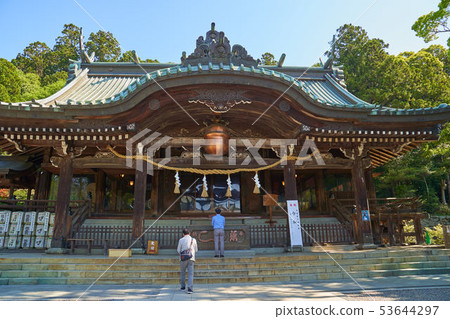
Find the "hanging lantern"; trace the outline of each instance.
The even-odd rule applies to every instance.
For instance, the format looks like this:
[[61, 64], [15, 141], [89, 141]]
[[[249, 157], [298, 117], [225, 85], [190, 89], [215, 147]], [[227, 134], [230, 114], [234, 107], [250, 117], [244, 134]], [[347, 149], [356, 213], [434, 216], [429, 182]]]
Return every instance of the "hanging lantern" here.
[[175, 185], [174, 192], [175, 194], [179, 194], [180, 192], [180, 188], [179, 188], [181, 185], [179, 176], [179, 172], [177, 171], [176, 170], [175, 177]]
[[205, 139], [210, 141], [211, 144], [204, 147], [206, 153], [210, 155], [215, 155], [220, 156], [228, 154], [228, 147], [229, 135], [226, 129], [223, 125], [219, 124], [214, 124], [207, 128], [206, 133], [204, 137]]

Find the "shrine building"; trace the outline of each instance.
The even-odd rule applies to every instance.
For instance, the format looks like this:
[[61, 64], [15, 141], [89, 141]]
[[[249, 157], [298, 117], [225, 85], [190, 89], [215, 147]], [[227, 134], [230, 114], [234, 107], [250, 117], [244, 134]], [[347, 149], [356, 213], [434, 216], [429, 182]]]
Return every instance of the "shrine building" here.
[[[9, 154], [0, 156], [0, 188], [11, 190], [11, 198], [0, 201], [0, 210], [6, 212], [54, 212], [54, 229], [45, 235], [50, 248], [65, 248], [71, 246], [115, 247], [129, 245], [138, 239], [138, 246], [145, 246], [148, 240], [158, 239], [162, 248], [173, 248], [183, 227], [190, 227], [204, 248], [212, 247], [210, 219], [219, 207], [227, 220], [227, 245], [236, 248], [290, 246], [286, 201], [298, 200], [301, 224], [310, 235], [303, 233], [303, 244], [331, 242], [356, 242], [362, 247], [382, 243], [399, 244], [402, 240], [401, 222], [411, 219], [418, 230], [423, 214], [414, 199], [394, 199], [376, 198], [373, 177], [373, 169], [427, 142], [437, 140], [443, 124], [450, 120], [450, 106], [446, 104], [422, 109], [399, 109], [364, 102], [346, 89], [342, 70], [334, 66], [331, 59], [317, 67], [284, 66], [284, 54], [275, 65], [263, 65], [238, 44], [231, 44], [227, 37], [212, 24], [211, 30], [197, 39], [195, 48], [191, 54], [182, 53], [181, 63], [140, 63], [136, 54], [134, 62], [97, 62], [82, 49], [80, 60], [70, 64], [68, 83], [59, 91], [48, 98], [17, 103], [0, 102], [0, 149]], [[18, 200], [12, 196], [15, 189], [28, 189], [28, 200]], [[265, 207], [264, 197], [268, 193], [277, 201]], [[29, 235], [17, 231], [15, 241]], [[417, 244], [422, 242], [420, 231], [416, 230]], [[151, 160], [139, 160], [147, 154]]]

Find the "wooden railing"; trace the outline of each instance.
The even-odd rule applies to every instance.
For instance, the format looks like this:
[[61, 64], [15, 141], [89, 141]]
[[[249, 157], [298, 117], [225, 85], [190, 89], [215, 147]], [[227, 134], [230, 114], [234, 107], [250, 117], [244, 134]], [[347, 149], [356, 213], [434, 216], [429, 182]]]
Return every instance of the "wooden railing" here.
[[[56, 204], [56, 200], [28, 200], [6, 199], [0, 199], [0, 210], [23, 211], [45, 211], [54, 212], [55, 206]], [[72, 211], [86, 204], [85, 200], [79, 201], [69, 201], [69, 207]]]
[[348, 229], [345, 225], [339, 224], [306, 224], [302, 225], [303, 229], [303, 242], [305, 246], [309, 245], [329, 243], [351, 243], [355, 242], [353, 231]]
[[[93, 239], [92, 245], [93, 247], [110, 248], [127, 248], [131, 246], [134, 241], [132, 237], [132, 226], [104, 226], [89, 225], [83, 226], [73, 236], [74, 239]], [[168, 248], [176, 248], [182, 233], [182, 230], [187, 226], [153, 226], [147, 230], [139, 241], [139, 242], [143, 241], [145, 243], [149, 240], [157, 240], [161, 249]], [[82, 246], [87, 246], [88, 241], [77, 240], [77, 245]]]
[[[410, 197], [412, 198], [368, 198], [371, 215], [374, 238], [379, 244], [384, 243], [383, 237], [388, 237], [389, 245], [403, 244], [405, 240], [405, 236], [415, 236], [418, 244], [423, 242], [421, 226], [421, 219], [426, 217], [424, 213], [419, 211], [421, 203], [419, 198]], [[350, 230], [349, 225], [351, 225], [357, 239], [358, 228], [356, 224], [357, 219], [353, 211], [355, 204], [354, 199], [340, 198], [342, 199], [330, 199], [330, 205], [334, 214], [340, 222]], [[414, 232], [403, 232], [404, 222], [409, 220], [414, 220]]]
[[[87, 225], [81, 227], [73, 237], [76, 241], [77, 247], [87, 247], [89, 239], [93, 248], [129, 248], [133, 243], [131, 226], [103, 226]], [[311, 224], [304, 224], [303, 239], [304, 245], [308, 245], [328, 243], [350, 243], [354, 241], [352, 235], [346, 228], [339, 224], [325, 224], [321, 225]], [[251, 247], [283, 247], [287, 245], [288, 234], [286, 225], [250, 225], [250, 243]], [[157, 240], [161, 249], [175, 249], [181, 236], [182, 231], [185, 226], [154, 226], [149, 228], [143, 236], [142, 240], [145, 244], [149, 240]]]
[[69, 230], [70, 237], [74, 237], [72, 236], [79, 231], [81, 227], [84, 222], [88, 217], [91, 209], [91, 202], [90, 200], [86, 200], [82, 202], [81, 202], [79, 206], [71, 208], [71, 214], [70, 214], [68, 223], [70, 226], [70, 232]]
[[6, 199], [0, 199], [0, 209], [15, 211], [47, 211], [54, 212], [56, 201], [52, 200], [28, 200]]
[[286, 225], [276, 225], [272, 226], [268, 225], [250, 225], [250, 247], [283, 247], [287, 245], [287, 229]]

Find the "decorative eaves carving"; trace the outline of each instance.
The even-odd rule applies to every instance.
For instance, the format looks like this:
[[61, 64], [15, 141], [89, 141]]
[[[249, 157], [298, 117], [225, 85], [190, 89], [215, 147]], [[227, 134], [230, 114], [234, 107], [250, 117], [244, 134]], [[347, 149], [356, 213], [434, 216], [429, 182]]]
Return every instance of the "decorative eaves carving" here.
[[246, 92], [241, 90], [217, 89], [202, 89], [200, 90], [196, 90], [198, 94], [197, 96], [188, 100], [189, 103], [198, 103], [203, 104], [207, 106], [215, 113], [223, 113], [227, 112], [234, 106], [238, 104], [248, 104], [252, 103], [251, 100], [242, 95]]

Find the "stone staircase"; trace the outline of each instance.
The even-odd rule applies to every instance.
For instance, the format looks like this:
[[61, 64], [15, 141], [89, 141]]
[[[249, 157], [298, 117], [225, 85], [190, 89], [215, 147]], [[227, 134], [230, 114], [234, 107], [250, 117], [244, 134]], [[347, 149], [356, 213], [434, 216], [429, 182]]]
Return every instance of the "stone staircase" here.
[[[350, 278], [325, 252], [304, 252], [302, 253], [281, 253], [264, 256], [258, 255], [246, 257], [204, 258], [198, 256], [195, 268], [195, 284], [228, 283], [311, 281]], [[24, 284], [29, 285], [39, 284], [64, 285], [88, 285], [93, 283], [116, 259], [99, 256], [50, 256], [42, 254], [21, 254], [0, 255], [0, 285]], [[329, 253], [345, 270], [355, 278], [432, 274], [450, 274], [450, 249], [424, 248], [406, 248], [379, 249], [372, 251], [334, 251]], [[118, 260], [95, 284], [119, 284], [156, 285], [179, 284], [179, 262], [175, 256], [136, 256]]]

